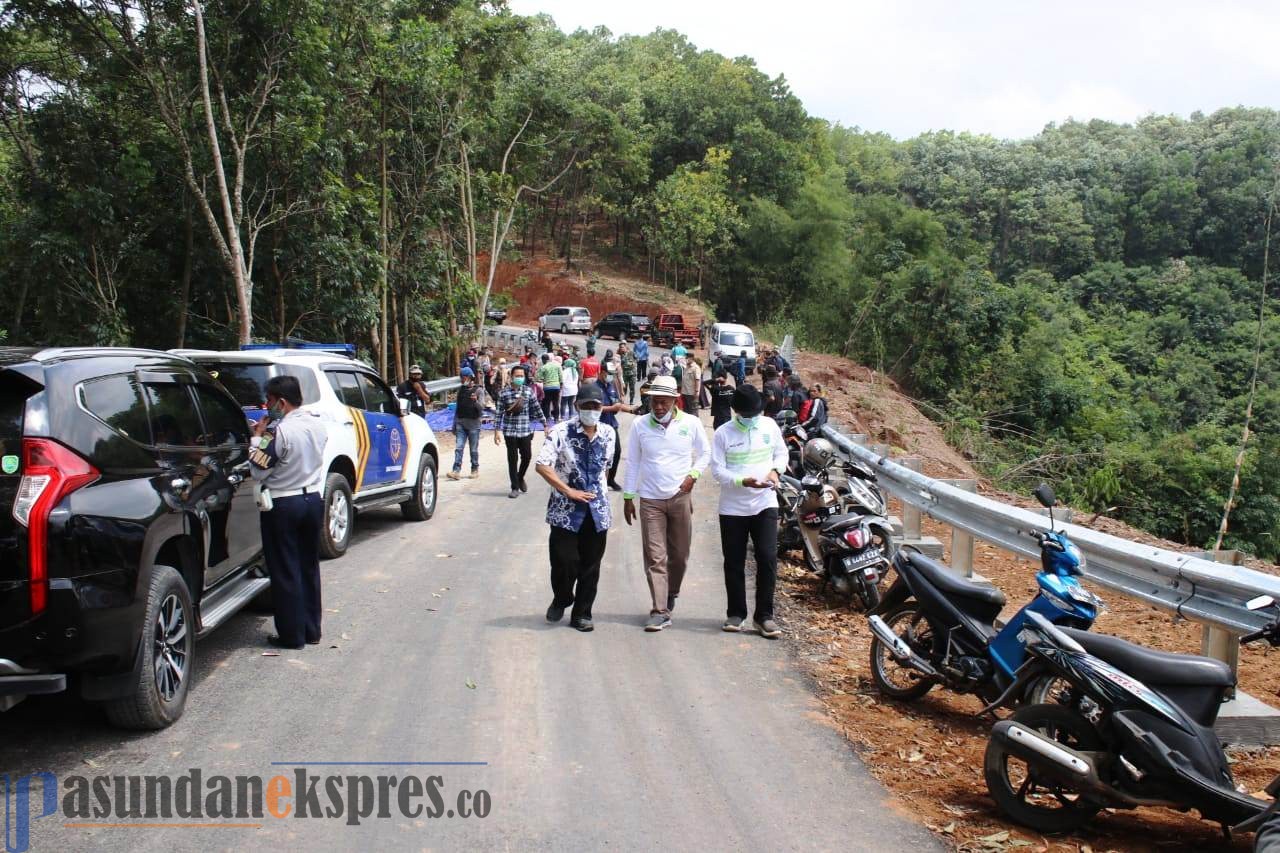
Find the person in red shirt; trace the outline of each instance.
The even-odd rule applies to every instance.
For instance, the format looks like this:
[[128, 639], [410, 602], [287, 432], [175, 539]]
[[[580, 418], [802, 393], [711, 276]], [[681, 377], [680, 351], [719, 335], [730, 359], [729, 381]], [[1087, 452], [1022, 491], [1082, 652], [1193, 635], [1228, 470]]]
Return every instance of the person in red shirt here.
[[581, 360], [579, 364], [581, 375], [581, 379], [584, 381], [597, 379], [601, 370], [601, 362], [595, 357], [595, 349], [592, 345], [587, 347], [587, 357]]

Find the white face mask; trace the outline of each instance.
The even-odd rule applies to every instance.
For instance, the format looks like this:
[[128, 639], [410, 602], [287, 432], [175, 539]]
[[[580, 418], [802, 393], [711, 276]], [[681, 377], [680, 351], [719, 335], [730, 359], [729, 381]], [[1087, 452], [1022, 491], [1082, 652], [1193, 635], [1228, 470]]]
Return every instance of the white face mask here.
[[745, 417], [735, 414], [734, 417], [739, 423], [741, 425], [746, 428], [751, 428], [757, 425], [760, 418], [759, 415], [751, 417]]
[[668, 410], [666, 414], [660, 417], [655, 414], [654, 416], [656, 421], [662, 424], [668, 424], [672, 420], [674, 413], [674, 408]]
[[602, 414], [600, 410], [589, 410], [583, 409], [578, 412], [579, 419], [583, 426], [596, 426], [599, 422]]

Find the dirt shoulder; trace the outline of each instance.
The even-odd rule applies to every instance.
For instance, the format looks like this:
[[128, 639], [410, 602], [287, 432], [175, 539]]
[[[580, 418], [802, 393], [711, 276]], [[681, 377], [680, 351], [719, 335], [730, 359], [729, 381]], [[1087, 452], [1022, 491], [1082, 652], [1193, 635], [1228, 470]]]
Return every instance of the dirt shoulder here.
[[589, 309], [594, 320], [599, 320], [609, 313], [627, 311], [654, 316], [660, 313], [682, 313], [689, 322], [700, 323], [712, 316], [711, 309], [691, 295], [678, 293], [659, 284], [610, 269], [589, 257], [566, 270], [561, 260], [543, 256], [500, 262], [495, 279], [494, 292], [509, 297], [513, 302], [508, 311], [508, 323], [536, 327], [538, 318], [547, 308], [558, 305], [580, 305]]
[[[1250, 841], [1225, 842], [1218, 827], [1194, 816], [1163, 809], [1104, 812], [1084, 834], [1050, 839], [1021, 829], [1002, 818], [989, 796], [981, 773], [990, 720], [973, 716], [982, 707], [976, 698], [954, 696], [938, 688], [910, 706], [882, 699], [869, 677], [870, 635], [865, 616], [822, 594], [818, 581], [798, 565], [790, 563], [782, 571], [779, 600], [797, 643], [797, 659], [818, 681], [831, 723], [841, 730], [879, 778], [927, 825], [959, 850], [1249, 850]], [[872, 442], [888, 444], [898, 453], [921, 456], [929, 476], [977, 478], [981, 492], [1001, 501], [1031, 507], [1031, 498], [995, 491], [944, 438], [939, 427], [886, 378], [838, 357], [798, 352], [795, 365], [806, 381], [819, 381], [828, 387], [833, 420], [848, 432], [866, 433]], [[1096, 589], [1110, 607], [1099, 619], [1095, 629], [1148, 646], [1174, 652], [1199, 653], [1202, 627], [1105, 589]], [[980, 541], [975, 546], [974, 569], [1006, 593], [1006, 618], [1036, 594], [1035, 564]], [[1239, 674], [1241, 690], [1280, 705], [1280, 652], [1264, 645], [1241, 650]], [[1232, 752], [1236, 781], [1258, 795], [1280, 770], [1280, 748]], [[1074, 522], [1115, 535], [1178, 551], [1193, 550], [1110, 520], [1076, 513]], [[924, 531], [945, 543], [949, 560], [950, 528], [925, 518]], [[1276, 573], [1278, 567], [1250, 560], [1251, 567]], [[891, 511], [901, 514], [901, 505], [894, 501]]]

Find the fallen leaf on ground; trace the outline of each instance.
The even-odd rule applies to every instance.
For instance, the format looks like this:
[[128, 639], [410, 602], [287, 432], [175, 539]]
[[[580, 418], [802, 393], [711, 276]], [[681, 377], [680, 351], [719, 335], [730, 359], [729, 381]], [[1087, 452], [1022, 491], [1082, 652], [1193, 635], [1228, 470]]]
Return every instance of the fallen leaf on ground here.
[[261, 656], [268, 657], [275, 657], [280, 656], [280, 652], [268, 651], [266, 652], [262, 652]]
[[468, 678], [465, 683], [466, 687], [473, 690], [476, 689], [476, 683], [470, 678]]
[[453, 555], [446, 553], [439, 553], [435, 554], [436, 558], [449, 558]]
[[351, 640], [351, 636], [347, 633], [343, 632], [340, 636], [341, 639], [346, 640]]

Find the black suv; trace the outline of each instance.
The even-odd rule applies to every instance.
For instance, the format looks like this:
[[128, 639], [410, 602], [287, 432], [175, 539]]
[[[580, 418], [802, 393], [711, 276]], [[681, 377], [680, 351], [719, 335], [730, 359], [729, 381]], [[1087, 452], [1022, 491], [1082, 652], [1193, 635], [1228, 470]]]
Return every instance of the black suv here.
[[112, 723], [130, 728], [157, 729], [181, 716], [192, 675], [194, 641], [270, 588], [263, 568], [258, 513], [247, 461], [249, 427], [240, 406], [207, 372], [187, 359], [149, 350], [0, 348], [0, 685], [0, 711], [29, 695], [63, 691], [71, 674], [85, 698], [102, 702]]
[[628, 339], [633, 339], [651, 331], [651, 320], [648, 316], [623, 312], [616, 312], [609, 314], [596, 325], [595, 330], [596, 338], [612, 337], [621, 340], [625, 335]]

